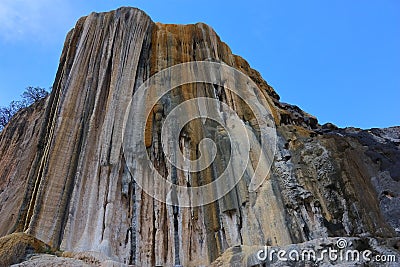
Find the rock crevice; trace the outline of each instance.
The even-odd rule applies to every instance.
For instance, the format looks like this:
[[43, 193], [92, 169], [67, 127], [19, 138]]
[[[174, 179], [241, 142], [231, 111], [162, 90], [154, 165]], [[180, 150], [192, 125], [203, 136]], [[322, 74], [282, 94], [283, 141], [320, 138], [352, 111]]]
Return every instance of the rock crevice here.
[[[24, 231], [55, 248], [75, 253], [96, 252], [100, 259], [141, 266], [196, 266], [234, 262], [251, 254], [243, 251], [252, 246], [286, 246], [339, 236], [346, 237], [397, 238], [399, 232], [399, 177], [398, 172], [400, 127], [370, 131], [355, 129], [326, 128], [319, 125], [317, 119], [295, 106], [279, 102], [279, 95], [244, 59], [234, 54], [210, 27], [204, 24], [178, 25], [155, 23], [142, 11], [132, 8], [121, 8], [107, 13], [94, 13], [80, 19], [67, 35], [53, 89], [49, 97], [18, 113], [0, 134], [0, 165], [5, 167], [0, 170], [0, 236]], [[261, 186], [254, 193], [247, 190], [249, 181], [242, 179], [224, 198], [204, 206], [188, 208], [167, 205], [150, 197], [135, 183], [135, 178], [152, 180], [152, 173], [138, 162], [134, 171], [128, 170], [126, 162], [133, 160], [124, 156], [122, 136], [126, 128], [135, 125], [124, 125], [124, 116], [133, 94], [152, 75], [166, 68], [180, 63], [205, 60], [221, 62], [241, 71], [255, 82], [260, 103], [270, 109], [277, 128], [277, 150], [271, 171]], [[167, 93], [153, 108], [145, 128], [145, 142], [147, 153], [157, 170], [174, 183], [193, 186], [210, 183], [228, 165], [224, 156], [216, 156], [216, 165], [197, 173], [188, 173], [175, 168], [165, 158], [161, 141], [161, 126], [169, 111], [180, 102], [202, 96], [218, 99], [235, 111], [253, 137], [252, 143], [256, 148], [260, 142], [259, 127], [249, 107], [236, 95], [222, 87], [209, 84], [186, 84]], [[226, 144], [227, 134], [209, 121], [195, 120], [184, 128], [179, 140], [180, 150], [190, 159], [199, 158], [199, 142], [206, 137], [216, 139], [218, 148], [225, 155], [232, 153]], [[143, 99], [143, 108], [149, 107], [151, 95]], [[208, 107], [210, 112], [223, 113], [219, 107]], [[185, 110], [189, 114], [199, 111]]]

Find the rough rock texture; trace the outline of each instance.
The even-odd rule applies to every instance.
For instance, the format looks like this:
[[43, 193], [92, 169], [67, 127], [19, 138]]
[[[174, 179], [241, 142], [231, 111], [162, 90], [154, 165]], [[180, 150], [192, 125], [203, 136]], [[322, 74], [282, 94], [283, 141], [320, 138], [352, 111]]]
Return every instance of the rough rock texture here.
[[10, 266], [19, 267], [44, 266], [49, 266], [54, 267], [58, 266], [63, 267], [86, 267], [91, 266], [82, 261], [74, 259], [62, 257], [58, 257], [53, 255], [41, 254], [37, 255], [34, 255], [27, 260], [21, 263], [12, 265]]
[[[329, 237], [354, 237], [395, 238], [400, 234], [399, 178], [400, 150], [400, 128], [364, 130], [354, 129], [338, 129], [332, 125], [320, 126], [315, 118], [295, 106], [279, 102], [279, 96], [245, 60], [233, 54], [210, 27], [201, 23], [190, 25], [167, 25], [153, 22], [143, 11], [131, 8], [122, 8], [108, 13], [94, 13], [80, 19], [67, 36], [52, 92], [48, 98], [18, 113], [0, 134], [0, 236], [23, 231], [32, 235], [53, 247], [74, 253], [96, 252], [98, 262], [111, 261], [142, 266], [206, 266], [218, 259], [215, 265], [234, 263], [244, 250], [234, 252], [236, 247], [263, 246], [287, 246]], [[245, 73], [257, 84], [260, 103], [271, 108], [277, 128], [278, 137], [277, 150], [271, 173], [256, 192], [248, 193], [246, 184], [240, 183], [223, 199], [202, 207], [190, 208], [177, 208], [158, 202], [143, 192], [127, 169], [122, 147], [125, 111], [135, 90], [153, 74], [169, 66], [196, 60], [210, 60], [223, 62]], [[256, 134], [257, 127], [247, 106], [228, 90], [204, 84], [189, 84], [177, 89], [165, 97], [166, 101], [155, 107], [146, 127], [145, 143], [150, 157], [159, 171], [167, 176], [173, 172], [177, 183], [184, 183], [188, 174], [176, 171], [168, 164], [160, 151], [160, 125], [170, 107], [168, 103], [175, 103], [199, 96], [215, 97], [229, 105]], [[198, 154], [197, 143], [209, 133], [220, 134], [216, 130], [196, 120], [186, 131], [182, 143], [190, 157]], [[217, 175], [209, 170], [190, 177], [194, 185], [199, 181], [210, 182]], [[133, 174], [152, 179], [150, 172], [142, 169]], [[389, 249], [398, 250], [398, 246], [394, 245]], [[57, 261], [63, 262], [63, 258], [53, 258]]]
[[1, 238], [0, 239], [0, 266], [8, 266], [12, 264], [24, 261], [26, 257], [30, 254], [37, 253], [45, 253], [51, 252], [51, 248], [47, 245], [41, 241], [32, 236], [22, 233], [14, 233]]
[[107, 257], [101, 254], [94, 252], [80, 252], [76, 253], [68, 252], [64, 252], [62, 253], [58, 252], [58, 256], [50, 254], [29, 254], [26, 256], [24, 261], [18, 264], [11, 265], [11, 266], [28, 267], [38, 266], [49, 267], [53, 267], [57, 266], [64, 267], [66, 266], [71, 267], [86, 267], [90, 266], [109, 267], [120, 267], [128, 265], [118, 262], [114, 261]]
[[[277, 267], [290, 266], [375, 266], [398, 266], [398, 262], [389, 261], [385, 262], [379, 262], [367, 259], [372, 259], [378, 255], [390, 255], [397, 259], [400, 255], [399, 251], [393, 248], [399, 241], [398, 239], [378, 240], [371, 238], [361, 238], [355, 237], [347, 238], [348, 246], [343, 250], [343, 254], [340, 254], [337, 244], [338, 238], [320, 238], [301, 243], [292, 244], [284, 246], [235, 246], [228, 249], [216, 260], [210, 265], [214, 267], [231, 266], [273, 266]], [[365, 258], [360, 254], [350, 254], [354, 251], [364, 252], [368, 250], [372, 253]], [[321, 256], [322, 251], [328, 251], [329, 247], [339, 253], [334, 252], [330, 255], [336, 255], [337, 259], [333, 256], [329, 257], [327, 252]], [[260, 250], [267, 255], [265, 261], [262, 257], [261, 261], [257, 255]], [[279, 260], [277, 252], [280, 250], [287, 252], [287, 254], [279, 256], [285, 260]], [[312, 257], [313, 250], [315, 253], [315, 257]], [[294, 253], [300, 252], [298, 256]], [[264, 257], [264, 254], [258, 254]]]

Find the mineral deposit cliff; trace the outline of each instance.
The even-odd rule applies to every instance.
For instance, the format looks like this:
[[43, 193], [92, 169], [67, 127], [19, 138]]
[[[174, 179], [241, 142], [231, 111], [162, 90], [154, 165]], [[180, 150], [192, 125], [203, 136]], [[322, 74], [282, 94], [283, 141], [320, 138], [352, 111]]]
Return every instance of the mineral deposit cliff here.
[[[279, 95], [244, 59], [234, 54], [210, 27], [201, 23], [190, 25], [174, 25], [155, 23], [143, 12], [134, 8], [122, 8], [106, 13], [94, 13], [80, 19], [66, 38], [52, 92], [48, 97], [17, 113], [0, 134], [0, 265], [41, 266], [49, 265], [82, 266], [90, 265], [117, 266], [121, 265], [148, 266], [255, 266], [262, 263], [255, 255], [262, 246], [294, 248], [312, 247], [316, 249], [336, 245], [337, 238], [346, 238], [349, 247], [394, 255], [399, 259], [400, 205], [400, 128], [362, 130], [354, 128], [340, 129], [331, 124], [319, 125], [317, 119], [295, 106], [279, 102]], [[265, 173], [265, 181], [253, 192], [249, 191], [246, 179], [242, 180], [223, 198], [203, 206], [187, 207], [166, 204], [146, 194], [136, 182], [136, 178], [152, 181], [154, 174], [139, 164], [133, 171], [126, 166], [132, 160], [124, 155], [123, 140], [127, 127], [134, 129], [136, 125], [126, 125], [125, 115], [135, 91], [151, 76], [168, 67], [191, 61], [221, 62], [238, 70], [249, 77], [257, 86], [256, 92], [258, 103], [268, 108], [276, 126], [276, 148], [270, 172]], [[184, 85], [166, 94], [160, 102], [153, 106], [146, 95], [140, 105], [152, 109], [146, 125], [144, 142], [148, 156], [158, 171], [173, 182], [192, 186], [213, 181], [226, 163], [223, 156], [216, 157], [216, 163], [206, 170], [196, 173], [182, 171], [172, 167], [161, 150], [161, 126], [172, 106], [185, 100], [202, 96], [214, 98], [232, 108], [257, 140], [258, 125], [249, 107], [239, 98], [224, 87], [198, 83]], [[192, 159], [199, 155], [199, 141], [208, 135], [217, 140], [218, 149], [229, 154], [225, 131], [213, 124], [200, 119], [192, 122], [177, 138], [183, 151]], [[196, 111], [185, 109], [182, 113], [191, 114]], [[315, 264], [337, 264], [331, 261]], [[209, 106], [210, 113], [217, 107]], [[43, 254], [47, 250], [55, 255]]]

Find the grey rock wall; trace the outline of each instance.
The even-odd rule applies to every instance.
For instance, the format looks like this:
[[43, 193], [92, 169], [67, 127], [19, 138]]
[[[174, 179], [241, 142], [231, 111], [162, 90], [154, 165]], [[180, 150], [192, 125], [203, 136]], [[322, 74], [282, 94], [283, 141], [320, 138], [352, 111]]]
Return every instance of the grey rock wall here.
[[[74, 28], [67, 35], [52, 93], [47, 99], [20, 112], [0, 134], [0, 189], [0, 236], [25, 231], [55, 248], [69, 252], [70, 258], [77, 253], [93, 252], [99, 260], [144, 266], [206, 266], [212, 264], [260, 264], [255, 261], [238, 261], [243, 255], [251, 257], [252, 250], [234, 249], [255, 246], [287, 246], [336, 237], [375, 238], [382, 240], [396, 240], [399, 233], [399, 148], [400, 132], [399, 127], [372, 130], [344, 129], [321, 127], [315, 118], [297, 107], [279, 102], [279, 96], [245, 60], [233, 54], [210, 27], [204, 24], [174, 25], [155, 23], [142, 11], [131, 8], [123, 8], [107, 13], [93, 13], [79, 20]], [[156, 200], [144, 192], [135, 181], [135, 176], [150, 182], [153, 178], [150, 170], [138, 165], [133, 173], [128, 167], [123, 151], [123, 134], [127, 126], [135, 130], [135, 125], [124, 125], [125, 113], [132, 96], [142, 83], [155, 73], [179, 63], [211, 59], [229, 65], [250, 77], [258, 87], [256, 93], [260, 104], [271, 110], [277, 133], [277, 148], [271, 170], [262, 184], [255, 192], [249, 192], [246, 182], [241, 181], [225, 198], [203, 206], [187, 208], [175, 207]], [[224, 155], [217, 157], [216, 172], [209, 169], [193, 175], [174, 169], [162, 153], [161, 128], [170, 106], [195, 97], [204, 96], [216, 98], [229, 106], [256, 136], [259, 129], [249, 108], [230, 91], [207, 84], [189, 84], [178, 88], [165, 96], [162, 102], [154, 106], [146, 124], [145, 139], [146, 151], [158, 171], [166, 177], [175, 177], [175, 182], [184, 184], [189, 179], [193, 185], [210, 182], [216, 179], [218, 171], [225, 163]], [[221, 151], [229, 152], [224, 132], [212, 124], [207, 125], [198, 120], [187, 127], [181, 141], [182, 148], [189, 157], [197, 157], [199, 141], [210, 134], [217, 139]], [[398, 251], [398, 244], [394, 241], [385, 245], [388, 251]], [[142, 101], [143, 109], [149, 108], [151, 95]], [[185, 110], [184, 113], [193, 114], [194, 110]]]

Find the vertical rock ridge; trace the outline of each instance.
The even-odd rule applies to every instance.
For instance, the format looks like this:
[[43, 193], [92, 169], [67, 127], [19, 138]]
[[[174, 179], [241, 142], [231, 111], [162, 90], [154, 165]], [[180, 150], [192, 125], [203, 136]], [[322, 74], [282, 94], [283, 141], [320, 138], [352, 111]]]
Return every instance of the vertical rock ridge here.
[[[383, 201], [395, 201], [400, 191], [394, 188], [389, 192], [382, 181], [394, 181], [393, 170], [386, 172], [364, 153], [365, 149], [358, 131], [328, 130], [320, 126], [315, 118], [295, 106], [279, 102], [279, 96], [243, 58], [233, 54], [228, 46], [222, 42], [213, 29], [202, 23], [183, 25], [153, 23], [149, 17], [140, 10], [132, 8], [121, 8], [107, 13], [94, 13], [80, 19], [73, 30], [67, 35], [52, 92], [49, 98], [20, 112], [0, 134], [0, 164], [7, 167], [0, 171], [0, 236], [17, 231], [25, 231], [56, 248], [77, 253], [92, 251], [121, 263], [146, 266], [206, 266], [225, 255], [224, 261], [234, 263], [237, 258], [231, 251], [255, 245], [287, 245], [338, 236], [357, 236], [394, 237], [398, 235], [397, 223], [387, 219], [396, 211], [384, 209]], [[161, 128], [167, 114], [178, 104], [189, 99], [203, 96], [217, 99], [233, 109], [246, 125], [252, 147], [251, 162], [242, 179], [226, 196], [205, 206], [188, 208], [167, 205], [146, 194], [135, 181], [138, 176], [153, 184], [153, 174], [140, 160], [148, 156], [163, 177], [178, 185], [198, 186], [213, 182], [226, 167], [230, 152], [228, 134], [214, 123], [200, 119], [188, 123], [177, 138], [183, 154], [190, 159], [199, 158], [199, 142], [206, 137], [216, 140], [217, 147], [222, 153], [209, 168], [197, 173], [185, 172], [175, 168], [165, 157], [161, 141]], [[180, 63], [203, 60], [222, 62], [239, 70], [250, 77], [260, 89], [255, 92], [260, 104], [271, 108], [277, 127], [278, 137], [277, 150], [272, 170], [256, 193], [247, 190], [260, 147], [260, 130], [254, 115], [244, 101], [228, 89], [209, 84], [186, 84], [172, 90], [153, 106], [145, 128], [145, 143], [148, 154], [132, 159], [123, 154], [122, 135], [126, 129], [134, 131], [136, 125], [124, 125], [124, 115], [132, 95], [152, 75], [166, 68]], [[220, 117], [222, 112], [219, 106], [209, 106], [207, 111]], [[202, 107], [196, 107], [183, 111], [189, 114], [202, 114]], [[153, 95], [147, 95], [143, 101], [143, 108], [150, 106]], [[394, 158], [400, 152], [394, 142], [391, 152]], [[135, 170], [129, 170], [126, 164], [134, 162]], [[378, 198], [376, 190], [385, 192]]]

